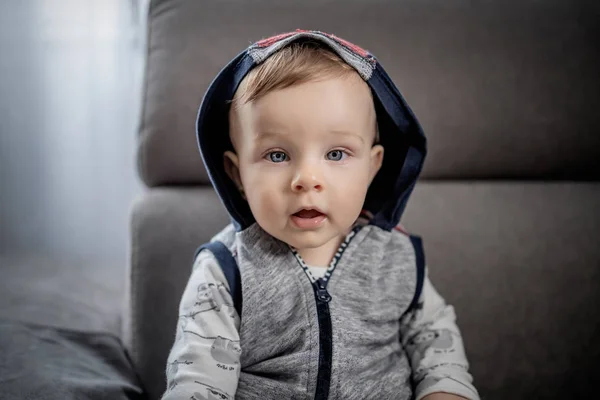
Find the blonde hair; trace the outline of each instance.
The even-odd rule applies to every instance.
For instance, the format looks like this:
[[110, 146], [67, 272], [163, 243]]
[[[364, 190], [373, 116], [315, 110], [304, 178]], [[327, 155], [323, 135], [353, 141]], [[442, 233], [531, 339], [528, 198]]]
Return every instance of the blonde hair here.
[[[271, 92], [298, 84], [330, 78], [339, 77], [348, 77], [354, 74], [359, 76], [357, 71], [332, 50], [323, 46], [316, 42], [309, 41], [301, 43], [294, 43], [279, 50], [269, 57], [263, 62], [248, 73], [241, 82], [231, 102], [232, 107], [234, 111], [243, 105], [257, 100]], [[376, 126], [375, 143], [379, 142], [379, 133]]]
[[336, 53], [313, 42], [294, 43], [276, 52], [255, 68], [248, 73], [241, 83], [234, 97], [233, 102], [234, 107], [255, 101], [275, 90], [282, 89], [298, 84], [332, 77], [347, 76], [357, 73], [355, 69], [343, 61]]

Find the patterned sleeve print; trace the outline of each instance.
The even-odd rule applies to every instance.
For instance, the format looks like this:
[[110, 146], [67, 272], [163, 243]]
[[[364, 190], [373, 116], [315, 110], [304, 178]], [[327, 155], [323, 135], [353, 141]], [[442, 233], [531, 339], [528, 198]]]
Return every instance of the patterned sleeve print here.
[[464, 347], [460, 332], [456, 323], [454, 308], [446, 304], [444, 300], [437, 292], [426, 275], [418, 307], [406, 314], [401, 323], [402, 341], [410, 360], [413, 372], [413, 379], [415, 383], [415, 400], [419, 400], [430, 394], [438, 392], [450, 393], [472, 400], [480, 400], [479, 395], [472, 383], [473, 379], [468, 371], [469, 365], [465, 354]]
[[240, 361], [241, 349], [239, 340], [239, 328], [240, 320], [235, 310], [227, 282], [218, 264], [210, 252], [203, 250], [196, 259], [192, 273], [182, 296], [179, 308], [179, 316], [175, 340], [167, 361], [167, 389], [162, 398], [163, 400], [186, 399], [198, 400], [211, 399], [233, 400], [235, 396], [240, 373]]

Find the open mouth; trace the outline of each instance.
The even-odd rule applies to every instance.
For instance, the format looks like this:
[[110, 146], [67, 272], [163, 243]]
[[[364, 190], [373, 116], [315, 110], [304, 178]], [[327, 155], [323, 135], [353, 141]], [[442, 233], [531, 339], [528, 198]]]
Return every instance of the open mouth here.
[[313, 229], [319, 227], [325, 220], [327, 218], [326, 215], [317, 210], [311, 209], [303, 209], [295, 213], [290, 217], [296, 226], [302, 229]]
[[324, 214], [316, 210], [310, 209], [304, 209], [292, 215], [299, 217], [300, 218], [306, 218], [308, 219], [317, 217]]

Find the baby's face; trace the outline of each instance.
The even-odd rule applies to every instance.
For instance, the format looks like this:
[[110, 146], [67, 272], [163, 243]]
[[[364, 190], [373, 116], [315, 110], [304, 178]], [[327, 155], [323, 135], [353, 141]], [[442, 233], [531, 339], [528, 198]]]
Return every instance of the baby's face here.
[[[373, 146], [376, 127], [376, 118], [369, 86], [357, 76], [352, 76], [305, 83], [269, 93], [255, 102], [243, 105], [231, 115], [231, 135], [237, 154], [226, 152], [226, 164], [236, 165], [230, 173], [242, 188], [256, 221], [266, 232], [296, 248], [306, 258], [305, 253], [325, 252], [327, 260], [331, 258], [359, 215], [370, 183], [382, 164], [383, 148], [379, 145]], [[312, 264], [316, 260], [306, 260]]]

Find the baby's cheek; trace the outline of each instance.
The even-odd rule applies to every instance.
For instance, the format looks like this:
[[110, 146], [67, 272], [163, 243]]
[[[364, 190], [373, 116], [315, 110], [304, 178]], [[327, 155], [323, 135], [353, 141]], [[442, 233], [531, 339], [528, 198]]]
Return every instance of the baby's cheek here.
[[365, 192], [369, 185], [368, 167], [362, 163], [357, 163], [352, 165], [352, 167], [345, 169], [340, 169], [331, 176], [331, 182], [338, 188], [342, 188], [347, 191], [351, 191], [357, 194]]
[[335, 199], [334, 204], [330, 205], [330, 208], [337, 209], [343, 212], [344, 216], [349, 219], [353, 219], [357, 217], [362, 209], [367, 190], [367, 186], [361, 181], [361, 177], [357, 177], [357, 180], [351, 180], [343, 183], [337, 184], [334, 197]]
[[258, 199], [259, 205], [261, 209], [261, 213], [269, 215], [280, 212], [282, 207], [281, 206], [281, 202], [280, 197], [276, 192], [265, 187]]
[[271, 234], [273, 235], [273, 229], [280, 228], [283, 222], [281, 220], [285, 210], [285, 205], [282, 200], [280, 195], [273, 190], [266, 187], [261, 187], [255, 194], [255, 196], [249, 199], [251, 210], [255, 218], [261, 227]]

